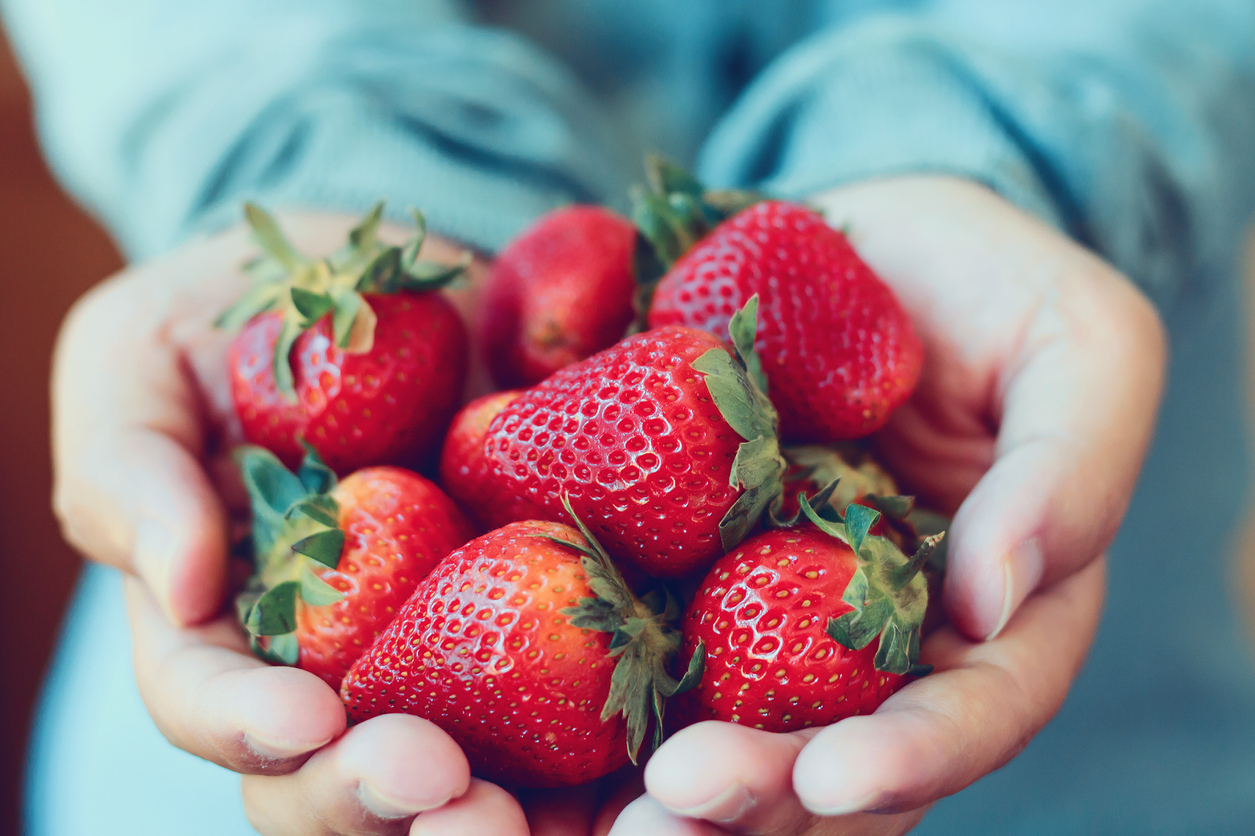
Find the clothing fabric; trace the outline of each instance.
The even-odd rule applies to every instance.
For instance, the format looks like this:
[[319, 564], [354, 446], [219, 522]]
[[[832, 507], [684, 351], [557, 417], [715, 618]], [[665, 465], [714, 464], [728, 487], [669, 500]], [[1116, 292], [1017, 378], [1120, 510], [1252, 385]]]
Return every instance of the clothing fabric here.
[[[44, 148], [63, 182], [108, 225], [132, 257], [150, 256], [238, 218], [241, 201], [361, 212], [382, 195], [395, 213], [420, 205], [434, 229], [489, 252], [554, 205], [593, 200], [618, 205], [649, 148], [691, 165], [713, 186], [753, 186], [796, 197], [859, 179], [906, 172], [945, 172], [976, 179], [1067, 232], [1124, 270], [1161, 306], [1174, 344], [1171, 379], [1154, 448], [1112, 556], [1109, 605], [1089, 663], [1057, 719], [1010, 765], [934, 808], [917, 832], [928, 834], [1218, 834], [1255, 832], [1255, 672], [1229, 584], [1231, 535], [1249, 499], [1250, 461], [1246, 429], [1243, 294], [1236, 267], [1241, 232], [1255, 201], [1255, 5], [1245, 0], [830, 0], [516, 0], [114, 0], [0, 0], [34, 91]], [[27, 825], [31, 834], [247, 833], [234, 778], [165, 744], [151, 727], [131, 681], [118, 583], [106, 569], [90, 569], [81, 584], [48, 685], [31, 755]]]

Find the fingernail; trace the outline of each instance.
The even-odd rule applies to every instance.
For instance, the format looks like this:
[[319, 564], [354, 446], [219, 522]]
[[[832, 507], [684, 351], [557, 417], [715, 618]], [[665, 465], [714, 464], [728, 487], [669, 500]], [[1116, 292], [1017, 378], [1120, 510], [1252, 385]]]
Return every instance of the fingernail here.
[[751, 793], [741, 783], [736, 783], [708, 801], [691, 807], [671, 810], [677, 815], [704, 820], [716, 823], [727, 823], [739, 820], [754, 807], [755, 800]]
[[992, 640], [1000, 634], [1024, 600], [1038, 585], [1044, 570], [1044, 558], [1039, 540], [1035, 537], [1021, 543], [1010, 551], [1003, 560], [1004, 576], [1004, 598], [1002, 611], [996, 626], [985, 639]]
[[361, 780], [357, 793], [359, 801], [366, 810], [381, 819], [396, 819], [415, 815], [422, 812], [442, 806], [449, 801], [448, 797], [436, 803], [405, 801], [380, 790], [367, 780]]
[[[795, 774], [795, 787], [806, 808], [818, 816], [835, 816], [846, 815], [870, 809], [879, 800], [879, 790], [867, 790], [868, 783], [866, 774], [851, 768], [851, 761], [843, 755], [826, 747], [807, 752], [809, 758], [804, 780], [800, 782]], [[857, 739], [853, 748], [858, 749]]]
[[270, 760], [285, 760], [306, 754], [320, 747], [316, 745], [312, 746], [306, 743], [279, 740], [260, 735], [255, 732], [244, 732], [244, 743], [255, 753], [261, 757]]
[[170, 529], [155, 518], [145, 517], [140, 520], [137, 526], [133, 547], [133, 558], [136, 569], [152, 591], [168, 618], [175, 623], [180, 622], [171, 609], [170, 598], [170, 582], [175, 543]]

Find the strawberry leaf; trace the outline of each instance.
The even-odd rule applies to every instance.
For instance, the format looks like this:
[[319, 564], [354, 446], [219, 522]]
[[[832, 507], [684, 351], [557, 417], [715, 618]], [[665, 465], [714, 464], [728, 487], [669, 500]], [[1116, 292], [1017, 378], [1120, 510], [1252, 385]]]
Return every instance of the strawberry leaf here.
[[302, 332], [303, 326], [299, 320], [292, 318], [285, 318], [280, 332], [277, 338], [272, 363], [273, 376], [277, 390], [286, 398], [291, 401], [297, 401], [294, 385], [294, 376], [290, 360], [291, 350], [296, 340]]
[[[664, 700], [676, 692], [677, 682], [665, 671], [681, 642], [672, 620], [679, 615], [679, 607], [672, 605], [672, 596], [645, 596], [653, 606], [635, 596], [591, 531], [573, 510], [568, 495], [560, 497], [565, 510], [586, 541], [584, 547], [547, 535], [533, 535], [579, 551], [588, 584], [596, 597], [581, 599], [576, 606], [559, 610], [577, 627], [610, 633], [609, 653], [615, 660], [609, 693], [600, 713], [603, 722], [621, 714], [626, 721], [628, 756], [635, 764], [651, 719], [655, 719], [654, 746], [661, 741], [661, 717]], [[702, 662], [696, 658], [690, 661], [690, 671]], [[664, 607], [662, 614], [655, 607], [659, 604]]]
[[345, 541], [345, 532], [339, 529], [331, 529], [314, 533], [295, 542], [291, 547], [292, 551], [304, 555], [329, 568], [334, 568], [338, 565]]
[[879, 512], [861, 505], [853, 504], [846, 508], [844, 523], [849, 545], [857, 553], [862, 551], [863, 544], [870, 530], [882, 516]]
[[768, 381], [762, 369], [760, 358], [754, 349], [759, 295], [754, 293], [741, 309], [734, 313], [729, 323], [729, 334], [738, 358], [745, 367], [749, 376], [759, 391], [765, 395], [768, 390]]
[[273, 636], [291, 632], [296, 628], [295, 611], [295, 604], [300, 584], [294, 581], [288, 581], [275, 586], [265, 592], [250, 611], [246, 625], [250, 633], [256, 636]]
[[364, 303], [362, 296], [354, 290], [342, 290], [337, 293], [333, 310], [333, 337], [336, 345], [341, 348], [346, 348], [349, 344], [353, 326], [361, 307]]
[[699, 642], [694, 652], [684, 675], [665, 696], [672, 696], [686, 692], [697, 686], [700, 682], [704, 672], [705, 654], [704, 642]]
[[235, 331], [259, 314], [278, 308], [281, 303], [284, 287], [278, 284], [256, 284], [248, 289], [235, 303], [221, 314], [214, 322], [214, 327], [222, 330]]
[[334, 302], [330, 296], [324, 293], [317, 293], [298, 287], [292, 287], [290, 291], [293, 304], [296, 309], [305, 319], [301, 326], [307, 329], [315, 323], [334, 307]]
[[881, 516], [879, 512], [858, 504], [848, 505], [843, 523], [826, 520], [817, 513], [806, 496], [801, 495], [798, 502], [805, 517], [822, 531], [848, 544], [853, 550], [857, 566], [842, 598], [853, 610], [829, 621], [826, 628], [828, 635], [840, 644], [853, 650], [861, 650], [879, 636], [879, 643], [874, 663], [877, 669], [890, 673], [905, 674], [925, 669], [918, 662], [920, 632], [928, 602], [927, 582], [919, 570], [943, 543], [943, 535], [928, 538], [912, 558], [908, 558], [890, 539], [869, 533]]
[[[333, 568], [338, 565], [346, 534], [337, 525], [339, 505], [330, 493], [336, 486], [336, 476], [306, 443], [307, 454], [297, 473], [289, 472], [273, 454], [259, 447], [242, 447], [233, 452], [251, 501], [255, 571], [235, 603], [239, 619], [253, 638], [253, 647], [267, 660], [287, 659], [289, 647], [277, 637], [295, 629], [297, 597], [311, 605], [322, 606], [345, 597], [314, 573], [314, 563]], [[260, 635], [273, 637], [263, 644], [256, 641]]]
[[299, 254], [282, 233], [275, 219], [265, 210], [253, 203], [246, 203], [244, 208], [246, 220], [252, 231], [254, 238], [260, 247], [285, 267], [294, 271], [305, 264], [305, 259]]
[[368, 251], [374, 248], [378, 241], [377, 232], [382, 219], [385, 202], [381, 200], [376, 203], [363, 218], [350, 232], [348, 238], [350, 247], [359, 251]]
[[299, 591], [301, 599], [308, 604], [314, 606], [323, 606], [338, 602], [345, 597], [344, 593], [337, 590], [316, 574], [306, 564], [301, 571], [299, 581]]
[[233, 451], [233, 458], [240, 469], [242, 480], [249, 496], [253, 515], [252, 535], [255, 554], [264, 555], [270, 552], [285, 526], [285, 518], [289, 508], [305, 496], [306, 492], [299, 479], [284, 467], [274, 455], [264, 448], [253, 446], [242, 446]]

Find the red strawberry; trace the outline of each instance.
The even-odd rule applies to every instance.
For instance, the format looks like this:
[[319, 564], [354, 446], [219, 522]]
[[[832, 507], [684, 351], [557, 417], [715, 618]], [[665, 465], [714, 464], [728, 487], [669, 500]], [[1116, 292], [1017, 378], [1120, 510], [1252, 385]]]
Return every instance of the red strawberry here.
[[578, 364], [567, 367], [512, 401], [493, 420], [486, 435], [480, 469], [449, 488], [489, 526], [524, 519], [568, 520], [559, 499], [564, 495], [614, 557], [655, 577], [676, 578], [707, 567], [720, 553], [737, 545], [780, 493], [784, 466], [775, 438], [776, 417], [763, 391], [752, 350], [753, 300], [733, 326], [738, 348], [733, 349], [708, 333], [674, 326], [637, 335]]
[[253, 508], [253, 541], [257, 570], [238, 602], [241, 620], [253, 637], [254, 646], [263, 657], [311, 671], [338, 689], [346, 671], [389, 623], [418, 584], [444, 556], [471, 538], [470, 526], [453, 502], [429, 481], [412, 472], [394, 467], [373, 467], [355, 472], [337, 484], [335, 475], [311, 452], [295, 475], [266, 450], [248, 446], [236, 453]]
[[928, 599], [926, 578], [918, 571], [924, 562], [938, 554], [942, 535], [927, 539], [913, 558], [908, 558], [887, 539], [868, 533], [880, 514], [859, 505], [850, 505], [844, 523], [825, 520], [803, 503], [813, 525], [770, 531], [748, 540], [712, 567], [684, 616], [684, 653], [704, 654], [705, 663], [699, 684], [678, 705], [681, 722], [719, 719], [777, 732], [830, 724], [849, 716], [872, 711], [907, 681], [906, 676], [926, 674], [929, 669], [918, 665], [919, 640]]
[[783, 517], [795, 517], [800, 512], [799, 499], [800, 495], [813, 495], [829, 484], [836, 482], [829, 504], [841, 515], [850, 502], [862, 502], [867, 496], [892, 497], [898, 494], [896, 483], [865, 448], [853, 442], [839, 445], [803, 445], [784, 448], [783, 452], [789, 466], [784, 479], [783, 505], [779, 515]]
[[482, 335], [485, 357], [498, 384], [511, 387], [533, 385], [560, 369], [617, 343], [634, 317], [633, 298], [636, 287], [633, 264], [637, 230], [628, 220], [602, 207], [577, 205], [550, 212], [509, 244], [495, 259], [484, 287]]
[[726, 220], [680, 257], [657, 285], [648, 318], [649, 327], [680, 324], [725, 336], [730, 318], [753, 294], [761, 296], [761, 324], [755, 344], [771, 384], [770, 395], [780, 415], [782, 437], [793, 440], [827, 442], [864, 436], [878, 429], [914, 389], [922, 365], [922, 347], [906, 313], [892, 292], [858, 256], [844, 235], [828, 226], [820, 215], [802, 206], [776, 201], [762, 201]]
[[514, 523], [477, 539], [447, 557], [418, 588], [396, 619], [346, 676], [341, 692], [351, 720], [359, 722], [382, 713], [408, 713], [427, 718], [448, 732], [465, 752], [475, 774], [496, 782], [533, 787], [570, 786], [596, 779], [634, 760], [650, 722], [659, 734], [662, 701], [692, 681], [692, 675], [677, 683], [665, 671], [680, 639], [665, 619], [633, 596], [594, 539], [561, 523], [531, 521]]
[[522, 393], [518, 390], [508, 390], [482, 396], [468, 403], [454, 418], [445, 439], [440, 464], [440, 481], [445, 490], [462, 501], [472, 510], [481, 503], [476, 495], [478, 473], [482, 467], [482, 457], [485, 436], [492, 421], [498, 413]]
[[420, 463], [436, 452], [436, 445], [460, 399], [468, 363], [468, 336], [458, 313], [437, 289], [459, 274], [464, 265], [449, 267], [414, 261], [425, 234], [420, 215], [418, 237], [403, 249], [384, 245], [375, 236], [383, 208], [380, 203], [350, 235], [350, 245], [326, 259], [310, 259], [295, 252], [268, 214], [251, 204], [246, 210], [256, 238], [268, 254], [246, 267], [260, 282], [218, 320], [221, 327], [244, 327], [232, 343], [229, 356], [232, 396], [247, 439], [271, 450], [290, 467], [300, 461], [302, 439], [311, 444], [334, 470], [342, 474], [369, 464]]

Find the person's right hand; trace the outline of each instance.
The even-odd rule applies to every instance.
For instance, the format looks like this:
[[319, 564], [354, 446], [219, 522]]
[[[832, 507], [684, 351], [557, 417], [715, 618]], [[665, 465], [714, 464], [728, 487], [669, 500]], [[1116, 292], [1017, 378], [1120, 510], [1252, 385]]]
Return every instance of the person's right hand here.
[[[226, 453], [239, 436], [226, 383], [226, 352], [231, 336], [212, 329], [212, 320], [246, 287], [238, 266], [255, 251], [242, 228], [211, 239], [191, 242], [169, 256], [124, 271], [85, 295], [67, 318], [57, 348], [53, 385], [54, 411], [55, 505], [68, 540], [88, 557], [132, 574], [127, 584], [137, 682], [154, 723], [175, 746], [242, 774], [247, 815], [264, 836], [489, 832], [503, 836], [526, 836], [528, 828], [519, 804], [505, 790], [471, 779], [465, 756], [449, 737], [426, 720], [400, 715], [378, 717], [348, 730], [339, 696], [319, 678], [299, 669], [268, 666], [250, 653], [242, 631], [223, 607], [228, 585], [228, 531], [232, 511], [244, 511], [242, 491]], [[343, 216], [306, 215], [282, 219], [297, 246], [314, 253], [335, 249], [354, 220]], [[433, 239], [424, 256], [454, 260], [458, 251]]]

